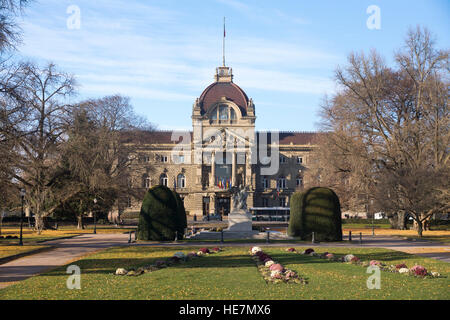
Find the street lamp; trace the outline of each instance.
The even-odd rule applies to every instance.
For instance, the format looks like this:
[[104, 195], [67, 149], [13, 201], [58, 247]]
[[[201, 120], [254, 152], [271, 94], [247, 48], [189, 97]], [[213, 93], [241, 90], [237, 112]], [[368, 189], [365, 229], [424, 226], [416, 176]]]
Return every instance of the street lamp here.
[[94, 215], [94, 229], [93, 233], [96, 234], [96, 215], [95, 206], [97, 203], [97, 199], [95, 198], [93, 199], [94, 205], [94, 211], [93, 209], [94, 213], [93, 211]]
[[373, 212], [372, 215], [372, 236], [376, 235], [375, 234], [374, 229], [374, 213], [375, 215], [373, 208], [373, 199], [371, 199], [370, 202], [371, 208]]
[[24, 208], [24, 198], [26, 194], [26, 193], [25, 189], [21, 189], [20, 192], [22, 206], [21, 211], [20, 229], [20, 236], [19, 245], [22, 246], [23, 244], [23, 225], [24, 211], [23, 206]]

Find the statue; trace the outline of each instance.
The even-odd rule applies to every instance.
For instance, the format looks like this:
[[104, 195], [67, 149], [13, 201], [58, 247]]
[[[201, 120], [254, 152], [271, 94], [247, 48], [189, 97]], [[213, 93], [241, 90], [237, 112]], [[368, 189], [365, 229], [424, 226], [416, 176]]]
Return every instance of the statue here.
[[247, 188], [242, 185], [240, 185], [239, 189], [235, 190], [233, 194], [233, 211], [243, 211], [247, 212], [247, 202], [248, 193]]

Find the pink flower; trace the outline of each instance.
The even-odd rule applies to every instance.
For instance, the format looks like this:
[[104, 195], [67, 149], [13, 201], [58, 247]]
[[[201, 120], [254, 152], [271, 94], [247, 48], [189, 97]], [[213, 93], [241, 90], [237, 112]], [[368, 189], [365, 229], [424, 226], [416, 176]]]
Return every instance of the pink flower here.
[[270, 271], [278, 271], [282, 272], [284, 269], [284, 267], [280, 264], [273, 264], [269, 267]]
[[334, 254], [330, 253], [328, 253], [324, 256], [328, 259], [333, 259], [334, 258]]
[[369, 264], [372, 266], [379, 266], [382, 264], [380, 262], [375, 260], [371, 260]]
[[410, 269], [412, 270], [410, 271], [414, 272], [415, 275], [420, 276], [425, 276], [427, 275], [427, 271], [425, 267], [418, 265], [416, 265]]

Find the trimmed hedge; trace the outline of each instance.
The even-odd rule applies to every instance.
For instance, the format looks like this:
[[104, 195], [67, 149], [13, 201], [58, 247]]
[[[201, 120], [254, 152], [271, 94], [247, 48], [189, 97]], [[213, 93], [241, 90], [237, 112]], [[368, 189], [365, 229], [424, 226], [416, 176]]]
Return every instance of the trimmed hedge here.
[[184, 231], [187, 226], [186, 217], [184, 206], [182, 201], [178, 195], [165, 186], [158, 185], [149, 189], [144, 197], [141, 208], [137, 233], [137, 239], [142, 240], [167, 241], [174, 240], [177, 232], [179, 241], [183, 238]]
[[342, 229], [341, 212], [339, 199], [335, 193], [330, 188], [316, 187], [308, 190], [302, 193], [296, 193], [291, 197], [290, 218], [288, 232], [289, 236], [299, 237], [303, 240], [308, 240], [312, 238], [312, 232], [315, 232], [315, 240], [322, 241], [342, 241]]

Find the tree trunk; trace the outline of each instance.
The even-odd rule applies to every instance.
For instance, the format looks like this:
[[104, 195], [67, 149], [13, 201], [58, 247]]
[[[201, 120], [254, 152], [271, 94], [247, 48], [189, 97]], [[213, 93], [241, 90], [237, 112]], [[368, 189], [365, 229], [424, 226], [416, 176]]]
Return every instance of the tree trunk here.
[[83, 223], [83, 219], [82, 214], [79, 214], [77, 217], [78, 224], [77, 225], [77, 229], [84, 229]]
[[423, 222], [419, 220], [414, 220], [414, 228], [418, 233], [419, 237], [422, 237], [423, 233]]
[[44, 231], [44, 220], [42, 216], [38, 214], [35, 214], [35, 228], [39, 236], [41, 233], [43, 229]]
[[407, 216], [405, 212], [397, 212], [388, 217], [389, 220], [392, 227], [392, 228], [401, 230], [405, 230], [406, 228], [406, 226]]

